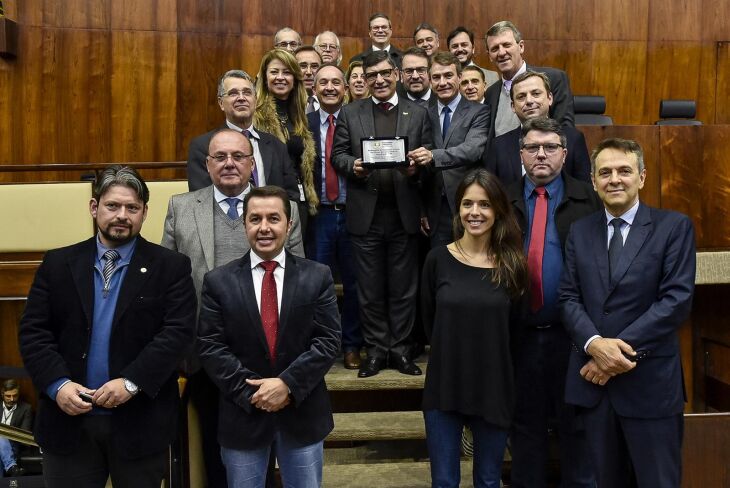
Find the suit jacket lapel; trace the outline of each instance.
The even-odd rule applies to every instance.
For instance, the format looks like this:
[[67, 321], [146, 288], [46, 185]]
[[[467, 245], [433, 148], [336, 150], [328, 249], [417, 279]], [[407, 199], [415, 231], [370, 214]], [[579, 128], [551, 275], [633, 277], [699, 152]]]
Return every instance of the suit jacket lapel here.
[[143, 285], [154, 270], [155, 260], [148, 251], [149, 243], [138, 235], [133, 256], [127, 268], [121, 287], [117, 301], [112, 326], [113, 331], [120, 318], [138, 294]]
[[198, 235], [208, 271], [214, 268], [215, 253], [214, 232], [214, 226], [215, 212], [213, 195], [214, 195], [212, 184], [197, 200], [197, 204], [194, 209], [194, 217]]
[[598, 212], [595, 217], [594, 225], [595, 233], [593, 237], [588, 237], [591, 242], [596, 263], [600, 278], [600, 281], [603, 285], [605, 290], [609, 290], [610, 284], [607, 239], [607, 224], [605, 212]]
[[283, 294], [279, 322], [279, 326], [277, 334], [277, 349], [279, 342], [279, 338], [289, 322], [289, 317], [293, 302], [297, 292], [299, 275], [297, 263], [293, 255], [287, 252], [285, 266], [284, 284], [282, 294]]
[[431, 120], [431, 124], [433, 129], [432, 132], [436, 148], [444, 148], [445, 146], [441, 131], [441, 127], [440, 122], [437, 103], [429, 104], [428, 110], [429, 116]]
[[466, 106], [468, 101], [463, 96], [457, 105], [456, 109], [452, 115], [451, 118], [449, 129], [446, 135], [446, 138], [444, 142], [444, 147], [446, 147], [452, 135], [466, 117], [466, 112], [470, 108]]
[[616, 269], [611, 272], [611, 284], [610, 291], [612, 291], [624, 275], [642, 247], [653, 227], [649, 210], [646, 206], [640, 203], [637, 213], [631, 226], [623, 248], [620, 255]]
[[409, 128], [411, 116], [411, 110], [410, 103], [406, 101], [404, 97], [400, 97], [399, 102], [396, 108], [398, 111], [398, 117], [396, 129], [396, 136], [403, 136], [407, 137], [409, 133]]
[[[510, 137], [509, 145], [511, 149], [507, 152], [508, 164], [508, 170], [511, 174], [509, 176], [511, 180], [516, 180], [522, 178], [522, 165], [521, 156], [519, 150], [519, 128], [509, 135], [505, 134], [506, 137]], [[514, 147], [514, 152], [512, 149]]]
[[272, 168], [272, 163], [270, 162], [267, 164], [270, 154], [270, 140], [264, 140], [259, 138], [257, 142], [259, 147], [259, 151], [261, 155], [262, 160], [262, 164], [264, 168], [264, 173], [265, 181], [269, 181]]
[[[363, 137], [368, 137], [375, 134], [374, 125], [373, 108], [375, 104], [371, 102], [369, 103], [361, 103], [359, 109], [359, 117]], [[355, 141], [355, 142], [359, 147], [360, 141]]]
[[96, 246], [96, 236], [86, 241], [85, 246], [85, 251], [74, 255], [68, 262], [73, 280], [80, 298], [81, 304], [89, 326], [91, 326], [93, 321], [94, 285], [94, 270]]
[[238, 270], [239, 296], [242, 298], [249, 317], [249, 322], [254, 328], [259, 339], [260, 344], [268, 355], [268, 344], [266, 339], [256, 298], [252, 276], [250, 256], [250, 251], [240, 261], [240, 266]]

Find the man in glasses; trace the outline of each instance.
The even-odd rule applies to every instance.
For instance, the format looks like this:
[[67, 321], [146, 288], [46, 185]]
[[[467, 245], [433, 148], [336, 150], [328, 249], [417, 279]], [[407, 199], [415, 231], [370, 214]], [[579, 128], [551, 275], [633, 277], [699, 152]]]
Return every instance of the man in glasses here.
[[525, 175], [508, 187], [507, 192], [523, 232], [530, 279], [530, 297], [528, 310], [525, 315], [524, 332], [515, 349], [515, 383], [517, 399], [511, 435], [512, 457], [512, 485], [519, 487], [547, 487], [546, 470], [548, 455], [548, 426], [556, 425], [560, 448], [562, 486], [593, 488], [595, 483], [586, 448], [583, 432], [576, 430], [573, 407], [566, 405], [564, 398], [565, 381], [571, 342], [560, 321], [557, 290], [563, 268], [564, 248], [569, 227], [575, 220], [600, 210], [601, 202], [589, 184], [576, 180], [564, 171], [568, 151], [564, 127], [552, 119], [537, 117], [525, 121], [520, 130], [519, 142]]
[[360, 307], [360, 321], [368, 356], [357, 374], [361, 377], [373, 376], [388, 364], [404, 374], [419, 375], [422, 371], [409, 359], [410, 343], [409, 337], [415, 319], [418, 266], [417, 238], [420, 227], [420, 212], [418, 161], [406, 156], [406, 167], [369, 170], [363, 163], [362, 140], [372, 137], [408, 137], [406, 152], [422, 146], [431, 147], [431, 128], [426, 110], [396, 93], [398, 73], [395, 63], [385, 51], [376, 51], [368, 55], [363, 62], [364, 72], [372, 97], [347, 104], [341, 109], [334, 138], [333, 163], [337, 171], [347, 177], [346, 195], [346, 226], [351, 235], [352, 251], [358, 283], [358, 296]]
[[[237, 129], [225, 127], [210, 135], [204, 163], [212, 183], [202, 189], [170, 197], [161, 246], [175, 250], [188, 256], [191, 260], [193, 281], [198, 299], [201, 293], [203, 277], [207, 272], [240, 257], [251, 248], [246, 236], [242, 217], [242, 201], [251, 188], [251, 174], [255, 158], [251, 141]], [[202, 448], [207, 474], [208, 486], [226, 486], [225, 471], [220, 459], [220, 447], [217, 443], [218, 390], [201, 367], [197, 355], [193, 354], [186, 360], [185, 367], [188, 378], [188, 392], [190, 400], [197, 410], [201, 424]], [[293, 226], [286, 243], [291, 252], [299, 256], [304, 257], [297, 205], [292, 205]], [[245, 79], [227, 77], [238, 84]], [[244, 84], [235, 89], [245, 89], [249, 85]]]
[[285, 145], [273, 135], [256, 129], [253, 125], [253, 115], [256, 109], [256, 98], [253, 80], [246, 72], [239, 70], [230, 70], [223, 74], [218, 82], [217, 95], [218, 104], [225, 117], [225, 123], [217, 128], [194, 138], [190, 143], [188, 153], [187, 171], [189, 191], [193, 191], [208, 187], [213, 183], [207, 167], [207, 160], [209, 145], [214, 134], [222, 128], [229, 128], [244, 133], [253, 146], [253, 169], [251, 177], [255, 186], [273, 185], [283, 187], [294, 201], [299, 199], [299, 193], [294, 166], [290, 159]]
[[427, 108], [431, 100], [436, 100], [432, 93], [429, 78], [430, 59], [426, 52], [422, 48], [416, 47], [412, 47], [404, 52], [401, 70], [401, 82], [399, 95], [403, 96], [424, 108]]
[[323, 31], [316, 36], [313, 45], [322, 58], [322, 64], [331, 64], [339, 66], [342, 60], [342, 53], [339, 39], [335, 33], [331, 31]]
[[284, 27], [275, 33], [274, 40], [274, 48], [284, 49], [293, 54], [302, 44], [302, 40], [300, 34], [296, 31], [289, 27]]
[[391, 22], [388, 16], [383, 13], [375, 13], [369, 19], [369, 36], [372, 43], [369, 49], [352, 57], [349, 62], [358, 61], [363, 61], [366, 56], [371, 53], [382, 50], [387, 52], [392, 60], [396, 67], [400, 68], [402, 59], [402, 52], [397, 48], [389, 43], [393, 32]]
[[[549, 77], [544, 73], [529, 70], [513, 79], [511, 87], [511, 103], [512, 109], [523, 126], [527, 120], [540, 117], [547, 117], [554, 100]], [[524, 173], [523, 159], [521, 157], [519, 142], [521, 126], [491, 140], [485, 166], [498, 177], [506, 185], [519, 180]], [[580, 131], [571, 126], [564, 126], [563, 131], [566, 138], [566, 147], [567, 153], [563, 170], [575, 178], [590, 183], [590, 160], [584, 136]]]

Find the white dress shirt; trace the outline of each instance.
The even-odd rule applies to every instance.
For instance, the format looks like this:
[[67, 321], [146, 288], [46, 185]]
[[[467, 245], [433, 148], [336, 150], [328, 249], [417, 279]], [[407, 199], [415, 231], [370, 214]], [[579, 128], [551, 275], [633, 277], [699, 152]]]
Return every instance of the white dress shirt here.
[[[251, 270], [257, 304], [259, 311], [261, 310], [261, 292], [263, 280], [266, 271], [258, 265], [262, 262], [265, 261], [252, 250], [250, 251]], [[283, 248], [280, 253], [271, 260], [276, 261], [278, 264], [274, 271], [274, 277], [276, 284], [278, 310], [280, 316], [281, 310], [286, 255]]]

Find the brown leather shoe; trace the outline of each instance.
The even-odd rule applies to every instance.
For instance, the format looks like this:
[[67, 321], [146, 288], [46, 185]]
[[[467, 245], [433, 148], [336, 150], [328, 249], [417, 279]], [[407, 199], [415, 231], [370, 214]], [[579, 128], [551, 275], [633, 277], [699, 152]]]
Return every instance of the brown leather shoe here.
[[361, 365], [361, 360], [359, 351], [348, 351], [344, 353], [344, 367], [347, 369], [359, 369]]

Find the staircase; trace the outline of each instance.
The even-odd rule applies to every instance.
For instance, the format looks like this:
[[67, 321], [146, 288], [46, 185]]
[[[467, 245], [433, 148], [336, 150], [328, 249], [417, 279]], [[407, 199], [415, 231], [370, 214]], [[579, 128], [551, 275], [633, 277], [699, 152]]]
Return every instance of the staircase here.
[[[407, 376], [390, 369], [382, 370], [378, 375], [368, 378], [357, 378], [357, 371], [344, 369], [340, 358], [325, 378], [332, 400], [335, 427], [325, 442], [323, 482], [323, 488], [430, 488], [430, 474], [423, 416], [421, 410], [421, 398], [427, 366], [425, 354], [417, 362], [425, 374], [420, 376]], [[462, 487], [472, 487], [471, 474], [471, 461], [462, 461]]]

